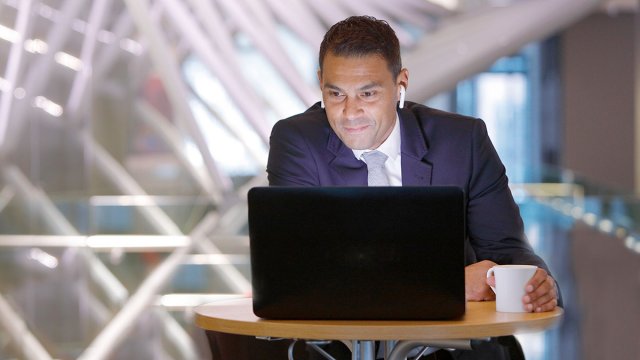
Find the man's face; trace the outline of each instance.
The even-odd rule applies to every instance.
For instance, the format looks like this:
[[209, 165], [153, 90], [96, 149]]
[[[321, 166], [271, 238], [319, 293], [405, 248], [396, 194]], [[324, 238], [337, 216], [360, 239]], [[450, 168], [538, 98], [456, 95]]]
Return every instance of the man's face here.
[[396, 105], [399, 98], [399, 84], [407, 86], [408, 72], [404, 68], [394, 80], [385, 60], [381, 56], [371, 55], [360, 57], [348, 57], [336, 56], [329, 51], [324, 58], [322, 72], [318, 74], [327, 116], [331, 127], [339, 137], [349, 148], [359, 150], [374, 149], [384, 142], [392, 131], [396, 118]]

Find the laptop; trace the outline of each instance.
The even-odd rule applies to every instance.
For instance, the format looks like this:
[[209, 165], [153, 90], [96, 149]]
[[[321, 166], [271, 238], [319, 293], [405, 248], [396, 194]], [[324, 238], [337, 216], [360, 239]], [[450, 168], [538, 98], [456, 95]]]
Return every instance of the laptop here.
[[459, 318], [465, 313], [464, 259], [465, 219], [465, 197], [460, 187], [255, 187], [248, 192], [248, 217], [254, 314], [258, 317], [272, 319], [376, 320], [430, 320]]

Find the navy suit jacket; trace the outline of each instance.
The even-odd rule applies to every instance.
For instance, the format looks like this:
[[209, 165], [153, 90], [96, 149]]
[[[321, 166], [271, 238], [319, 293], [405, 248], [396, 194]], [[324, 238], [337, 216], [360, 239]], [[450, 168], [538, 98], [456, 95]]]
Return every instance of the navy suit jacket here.
[[[535, 254], [525, 238], [522, 219], [509, 189], [504, 167], [488, 137], [485, 124], [482, 120], [441, 111], [407, 101], [405, 107], [398, 110], [401, 135], [401, 158], [403, 186], [455, 185], [465, 190], [467, 205], [467, 220], [466, 263], [470, 264], [482, 260], [491, 260], [499, 264], [533, 264], [548, 270], [544, 261]], [[277, 186], [367, 186], [367, 168], [337, 136], [328, 123], [325, 111], [317, 103], [303, 113], [277, 122], [272, 130], [267, 168], [269, 184]]]

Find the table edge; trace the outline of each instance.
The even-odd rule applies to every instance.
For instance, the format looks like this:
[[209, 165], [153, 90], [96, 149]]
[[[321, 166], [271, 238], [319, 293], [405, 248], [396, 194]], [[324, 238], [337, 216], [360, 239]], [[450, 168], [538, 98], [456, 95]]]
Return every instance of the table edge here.
[[[308, 339], [355, 340], [416, 340], [432, 339], [434, 340], [464, 338], [479, 338], [500, 336], [543, 331], [556, 325], [563, 316], [564, 310], [559, 307], [549, 313], [531, 313], [531, 319], [526, 319], [489, 325], [468, 323], [463, 327], [457, 322], [435, 326], [428, 326], [430, 321], [332, 321], [302, 320], [280, 320], [258, 319], [254, 321], [245, 321], [214, 318], [203, 313], [208, 303], [195, 308], [195, 322], [197, 326], [205, 330], [241, 335], [264, 337], [274, 337]], [[506, 318], [515, 316], [508, 314], [497, 314]], [[242, 299], [239, 301], [250, 301], [250, 299]]]

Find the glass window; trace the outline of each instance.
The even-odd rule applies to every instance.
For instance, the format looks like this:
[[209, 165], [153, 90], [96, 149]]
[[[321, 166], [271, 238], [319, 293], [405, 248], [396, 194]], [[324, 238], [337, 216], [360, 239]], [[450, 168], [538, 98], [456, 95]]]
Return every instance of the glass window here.
[[485, 121], [489, 135], [507, 170], [507, 174], [511, 182], [520, 182], [527, 181], [531, 174], [531, 169], [538, 168], [532, 164], [534, 160], [532, 144], [536, 141], [531, 130], [532, 118], [530, 111], [531, 101], [530, 71], [526, 54], [519, 54], [513, 56], [500, 59], [488, 70], [459, 83], [455, 91], [455, 106], [454, 111], [462, 114], [481, 118]]

